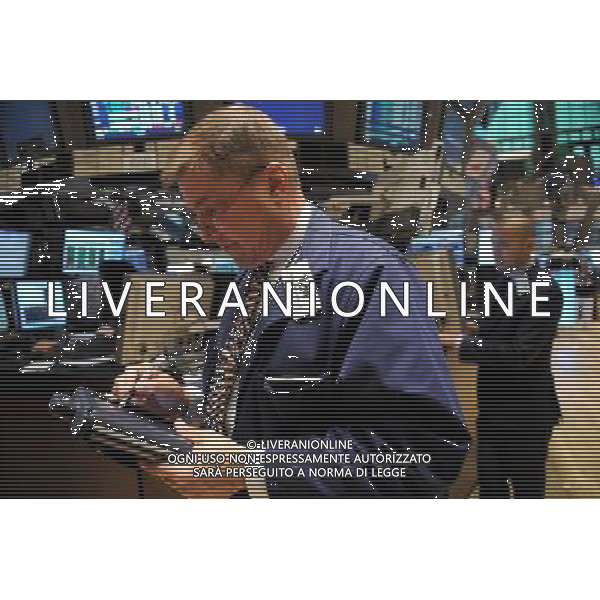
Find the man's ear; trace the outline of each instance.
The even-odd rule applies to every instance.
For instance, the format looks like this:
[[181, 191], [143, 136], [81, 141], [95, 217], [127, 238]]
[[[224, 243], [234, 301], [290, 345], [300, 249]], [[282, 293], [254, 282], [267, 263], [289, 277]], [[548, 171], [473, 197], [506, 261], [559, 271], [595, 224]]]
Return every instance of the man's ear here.
[[270, 164], [266, 167], [265, 171], [268, 181], [270, 196], [276, 196], [280, 194], [286, 186], [288, 182], [288, 175], [283, 165], [275, 162]]

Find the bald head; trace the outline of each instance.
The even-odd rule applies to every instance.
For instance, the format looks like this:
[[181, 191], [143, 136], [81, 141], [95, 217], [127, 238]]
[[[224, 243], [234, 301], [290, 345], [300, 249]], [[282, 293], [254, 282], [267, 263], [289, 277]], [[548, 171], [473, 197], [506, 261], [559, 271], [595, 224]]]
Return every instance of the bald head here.
[[169, 181], [176, 180], [184, 170], [199, 166], [210, 169], [215, 175], [223, 177], [236, 176], [240, 179], [245, 179], [259, 168], [274, 163], [284, 166], [290, 177], [296, 178], [297, 170], [293, 152], [293, 145], [282, 130], [263, 112], [253, 107], [242, 105], [231, 105], [214, 111], [209, 114], [186, 133], [165, 173], [165, 178]]
[[304, 200], [301, 191], [291, 143], [270, 118], [259, 110], [247, 106], [233, 105], [212, 112], [187, 133], [178, 147], [167, 174], [168, 179], [177, 181], [187, 207], [205, 240], [216, 243], [242, 267], [252, 268], [270, 259], [289, 237], [296, 223]]

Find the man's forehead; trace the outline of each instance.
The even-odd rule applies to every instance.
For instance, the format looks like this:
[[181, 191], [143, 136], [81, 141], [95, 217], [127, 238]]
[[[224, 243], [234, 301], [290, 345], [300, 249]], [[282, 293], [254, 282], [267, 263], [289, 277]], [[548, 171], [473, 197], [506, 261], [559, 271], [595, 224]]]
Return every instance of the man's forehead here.
[[214, 193], [220, 190], [230, 190], [234, 187], [238, 187], [239, 183], [238, 179], [232, 176], [222, 175], [217, 174], [211, 169], [205, 165], [200, 164], [184, 166], [179, 174], [179, 181], [184, 187], [195, 190], [199, 193], [206, 192]]

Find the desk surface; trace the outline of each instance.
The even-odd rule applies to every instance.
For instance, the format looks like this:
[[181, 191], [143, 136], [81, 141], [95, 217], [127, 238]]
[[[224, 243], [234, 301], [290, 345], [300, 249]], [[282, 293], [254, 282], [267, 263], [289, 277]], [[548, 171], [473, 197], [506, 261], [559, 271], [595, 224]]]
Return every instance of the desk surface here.
[[[90, 498], [94, 497], [121, 498], [138, 497], [136, 473], [105, 458], [70, 435], [66, 423], [56, 420], [48, 411], [48, 400], [53, 391], [71, 391], [82, 384], [101, 391], [110, 391], [114, 378], [123, 371], [123, 367], [115, 363], [86, 368], [55, 367], [51, 372], [26, 375], [18, 373], [18, 364], [3, 360], [0, 369], [3, 384], [0, 388], [0, 443], [5, 451], [0, 453], [0, 497]], [[555, 344], [553, 366], [564, 420], [556, 427], [550, 447], [547, 496], [552, 497], [600, 497], [600, 352], [600, 323], [589, 323], [584, 325], [561, 328]], [[455, 352], [449, 352], [448, 359], [469, 431], [474, 435], [477, 408], [476, 395], [476, 366], [459, 362]], [[474, 444], [452, 492], [452, 497], [469, 497], [476, 488], [475, 449]], [[177, 496], [160, 482], [145, 478], [146, 497], [173, 497]]]
[[[47, 403], [53, 391], [73, 391], [77, 386], [86, 385], [100, 391], [109, 391], [115, 378], [124, 368], [115, 364], [86, 368], [57, 367], [50, 373], [23, 376], [4, 362], [0, 369], [3, 383], [0, 392], [0, 498], [139, 498], [138, 473], [109, 459], [70, 434], [68, 423], [50, 414]], [[168, 498], [178, 496], [158, 480], [142, 475], [144, 498]]]

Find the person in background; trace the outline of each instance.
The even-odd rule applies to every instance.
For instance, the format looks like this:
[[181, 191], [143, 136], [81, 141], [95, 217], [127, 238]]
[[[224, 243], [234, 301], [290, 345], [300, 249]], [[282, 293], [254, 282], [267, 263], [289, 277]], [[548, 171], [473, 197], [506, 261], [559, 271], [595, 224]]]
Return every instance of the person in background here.
[[[477, 284], [475, 298], [479, 311], [483, 315], [484, 282], [490, 282], [505, 301], [508, 296], [509, 281], [513, 283], [514, 313], [508, 317], [492, 296], [489, 316], [481, 316], [477, 334], [464, 339], [460, 349], [461, 358], [478, 363], [478, 378], [477, 463], [480, 498], [508, 498], [512, 496], [516, 498], [543, 498], [545, 491], [545, 466], [552, 430], [559, 420], [560, 412], [551, 366], [552, 348], [562, 310], [562, 293], [557, 283], [534, 265], [535, 222], [526, 211], [497, 211], [493, 227], [493, 242], [495, 266], [479, 266], [476, 275]], [[547, 282], [549, 287], [538, 287], [538, 297], [548, 297], [548, 302], [539, 302], [537, 311], [548, 312], [550, 316], [532, 316], [531, 285], [534, 281]]]

